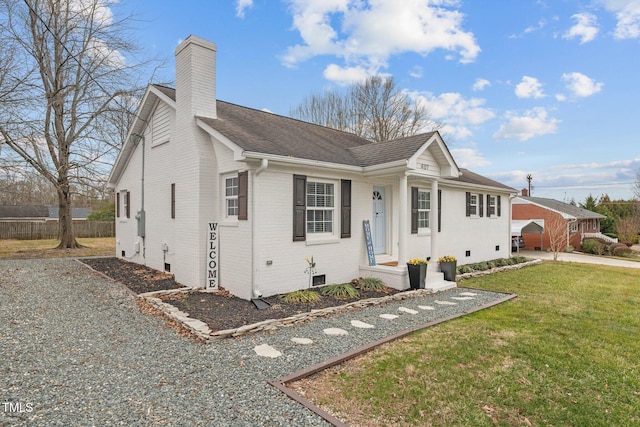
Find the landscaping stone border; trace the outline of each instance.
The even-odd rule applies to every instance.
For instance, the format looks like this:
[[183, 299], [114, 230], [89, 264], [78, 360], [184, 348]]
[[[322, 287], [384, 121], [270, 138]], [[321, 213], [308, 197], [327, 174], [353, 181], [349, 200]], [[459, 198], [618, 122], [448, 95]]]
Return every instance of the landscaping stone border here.
[[137, 295], [158, 309], [168, 317], [182, 324], [184, 328], [190, 331], [207, 343], [226, 338], [237, 337], [262, 331], [274, 330], [280, 327], [303, 322], [336, 313], [373, 306], [388, 302], [404, 300], [417, 296], [433, 294], [433, 290], [425, 289], [420, 289], [402, 292], [378, 298], [372, 298], [356, 301], [339, 306], [323, 308], [280, 319], [270, 319], [236, 328], [218, 331], [212, 331], [207, 324], [197, 319], [190, 318], [188, 313], [183, 312], [172, 305], [163, 301], [159, 296], [173, 295], [188, 292], [209, 292], [198, 288], [181, 288], [176, 289], [157, 291]]
[[[218, 331], [212, 331], [207, 324], [197, 319], [190, 318], [188, 313], [183, 312], [174, 306], [162, 300], [158, 296], [174, 295], [189, 292], [211, 292], [198, 288], [185, 287], [183, 288], [155, 291], [137, 295], [159, 310], [169, 318], [178, 322], [187, 330], [194, 334], [205, 342], [210, 343], [221, 339], [242, 336], [259, 332], [272, 330], [289, 325], [301, 323], [321, 317], [354, 309], [358, 309], [393, 301], [398, 301], [407, 299], [417, 296], [432, 294], [435, 292], [428, 289], [421, 289], [405, 291], [384, 297], [364, 299], [339, 306], [323, 308], [280, 319], [270, 319], [236, 328]], [[522, 263], [501, 267], [497, 267], [489, 270], [460, 274], [455, 277], [459, 280], [472, 277], [479, 277], [499, 272], [517, 269], [541, 263], [540, 258]]]

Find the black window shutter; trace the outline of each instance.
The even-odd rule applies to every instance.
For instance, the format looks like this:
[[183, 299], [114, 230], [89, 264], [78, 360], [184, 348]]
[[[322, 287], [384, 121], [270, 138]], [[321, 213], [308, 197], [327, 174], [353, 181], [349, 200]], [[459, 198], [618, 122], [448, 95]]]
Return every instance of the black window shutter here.
[[248, 171], [243, 171], [238, 173], [238, 220], [248, 220]]
[[438, 232], [441, 232], [442, 206], [442, 190], [439, 189], [437, 194], [438, 206], [437, 214], [438, 216]]
[[306, 237], [306, 221], [305, 217], [306, 213], [306, 176], [302, 175], [293, 175], [293, 241], [304, 241]]
[[127, 191], [126, 194], [126, 217], [129, 218], [130, 218], [130, 208], [131, 204], [130, 195], [130, 191]]
[[490, 203], [490, 199], [491, 197], [488, 193], [487, 196], [486, 202], [487, 206], [487, 217], [489, 217], [491, 216], [491, 212], [490, 210], [491, 208]]
[[483, 217], [483, 209], [484, 211], [483, 202], [483, 194], [479, 194], [478, 197], [478, 201], [479, 207], [478, 205], [479, 216], [482, 217]]
[[175, 219], [175, 183], [172, 183], [171, 186], [171, 218], [174, 219]]
[[501, 215], [501, 197], [499, 194], [497, 197], [497, 216], [500, 217]]
[[351, 180], [341, 180], [341, 238], [351, 238]]
[[418, 187], [411, 187], [411, 234], [417, 234], [418, 232]]
[[466, 192], [466, 216], [469, 217], [470, 215], [470, 208], [471, 194], [470, 192]]
[[116, 217], [120, 218], [120, 203], [121, 205], [120, 198], [120, 192], [117, 192], [116, 195]]

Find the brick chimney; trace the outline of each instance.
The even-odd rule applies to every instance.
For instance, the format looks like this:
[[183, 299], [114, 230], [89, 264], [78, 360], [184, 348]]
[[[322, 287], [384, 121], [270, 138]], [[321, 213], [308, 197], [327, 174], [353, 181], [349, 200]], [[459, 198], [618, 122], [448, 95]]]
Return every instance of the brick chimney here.
[[216, 118], [216, 44], [198, 37], [191, 35], [175, 49], [176, 65], [176, 107], [178, 112], [183, 112], [189, 117], [199, 116], [211, 118]]
[[521, 194], [523, 197], [527, 197], [528, 195], [528, 190], [524, 188], [521, 190]]

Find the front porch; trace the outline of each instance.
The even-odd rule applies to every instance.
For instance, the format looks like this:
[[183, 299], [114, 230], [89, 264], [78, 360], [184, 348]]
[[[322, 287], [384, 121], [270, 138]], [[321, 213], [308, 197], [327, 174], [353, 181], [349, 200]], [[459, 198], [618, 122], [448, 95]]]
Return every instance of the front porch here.
[[[380, 279], [389, 287], [400, 290], [410, 289], [408, 271], [406, 264], [400, 264], [396, 261], [382, 261], [373, 266], [365, 265], [360, 265], [360, 277], [374, 277]], [[437, 292], [457, 287], [456, 282], [444, 280], [444, 273], [438, 271], [436, 263], [430, 263], [427, 269], [427, 274], [425, 282], [425, 288]]]

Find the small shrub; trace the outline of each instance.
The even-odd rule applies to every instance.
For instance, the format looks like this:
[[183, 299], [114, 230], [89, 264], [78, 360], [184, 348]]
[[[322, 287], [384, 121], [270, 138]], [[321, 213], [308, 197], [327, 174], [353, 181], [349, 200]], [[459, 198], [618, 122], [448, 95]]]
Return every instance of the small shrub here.
[[384, 284], [382, 280], [377, 278], [371, 277], [361, 278], [357, 280], [355, 284], [351, 281], [355, 288], [362, 290], [379, 291], [384, 290], [386, 286]]
[[320, 295], [316, 292], [312, 290], [300, 290], [292, 292], [282, 296], [281, 298], [284, 302], [289, 303], [312, 303], [320, 300]]
[[457, 267], [457, 273], [460, 274], [470, 273], [474, 271], [469, 265], [462, 265]]
[[510, 265], [510, 261], [508, 259], [502, 258], [500, 258], [496, 260], [496, 264], [498, 267], [502, 267]]
[[474, 270], [477, 271], [484, 271], [489, 269], [488, 264], [487, 262], [482, 262], [474, 264]]
[[355, 288], [349, 283], [345, 283], [341, 284], [335, 284], [324, 286], [320, 291], [322, 295], [335, 297], [336, 298], [356, 298], [360, 296], [359, 291]]
[[513, 263], [516, 264], [523, 263], [527, 261], [526, 257], [522, 256], [514, 256], [516, 257], [511, 257], [513, 258], [515, 262]]
[[487, 263], [488, 269], [492, 269], [496, 267], [496, 263], [493, 261], [488, 261]]
[[618, 246], [613, 249], [612, 251], [612, 255], [617, 256], [623, 257], [631, 255], [633, 252], [630, 248], [625, 245], [621, 245], [623, 246]]
[[583, 251], [587, 253], [601, 255], [605, 252], [605, 248], [606, 248], [605, 244], [595, 239], [585, 239], [582, 243]]

